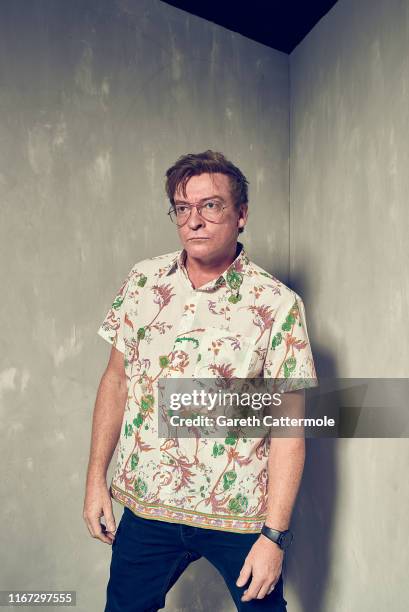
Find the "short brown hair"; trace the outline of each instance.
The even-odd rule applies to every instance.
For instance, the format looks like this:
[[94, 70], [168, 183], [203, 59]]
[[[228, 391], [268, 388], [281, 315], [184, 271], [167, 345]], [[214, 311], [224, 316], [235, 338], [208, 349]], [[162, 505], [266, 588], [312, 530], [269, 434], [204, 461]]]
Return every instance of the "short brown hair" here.
[[[200, 175], [204, 173], [219, 173], [227, 175], [229, 179], [231, 196], [237, 210], [242, 203], [248, 204], [248, 181], [242, 172], [220, 152], [215, 152], [211, 150], [206, 150], [205, 152], [196, 154], [187, 154], [179, 157], [175, 164], [166, 171], [166, 182], [165, 187], [167, 195], [172, 206], [174, 206], [174, 196], [177, 189], [180, 185], [184, 197], [186, 197], [186, 184], [191, 177]], [[238, 232], [243, 233], [243, 228], [239, 228]]]

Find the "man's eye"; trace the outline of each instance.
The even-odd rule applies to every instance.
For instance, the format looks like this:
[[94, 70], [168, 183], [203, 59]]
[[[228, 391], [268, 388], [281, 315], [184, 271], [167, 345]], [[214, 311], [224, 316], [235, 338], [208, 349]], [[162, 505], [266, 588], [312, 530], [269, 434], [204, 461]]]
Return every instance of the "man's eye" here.
[[218, 206], [217, 205], [215, 202], [211, 201], [205, 203], [205, 207], [212, 209]]
[[176, 209], [177, 214], [182, 214], [186, 212], [188, 207], [180, 205], [182, 206], [177, 206]]

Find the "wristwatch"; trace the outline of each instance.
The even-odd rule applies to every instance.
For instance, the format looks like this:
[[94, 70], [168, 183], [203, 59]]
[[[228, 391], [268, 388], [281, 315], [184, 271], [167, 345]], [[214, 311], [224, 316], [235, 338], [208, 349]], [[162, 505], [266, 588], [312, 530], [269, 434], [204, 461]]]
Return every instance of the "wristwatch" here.
[[293, 539], [293, 533], [289, 530], [281, 531], [268, 527], [264, 524], [262, 528], [261, 533], [274, 542], [283, 550], [287, 549], [291, 543]]

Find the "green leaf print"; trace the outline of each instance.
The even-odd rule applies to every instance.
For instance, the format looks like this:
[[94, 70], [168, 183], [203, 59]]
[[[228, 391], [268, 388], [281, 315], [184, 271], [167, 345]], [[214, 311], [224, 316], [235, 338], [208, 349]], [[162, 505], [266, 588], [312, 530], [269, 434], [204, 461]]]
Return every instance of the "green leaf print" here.
[[146, 328], [142, 327], [137, 330], [137, 337], [140, 341], [141, 340], [145, 338], [145, 329]]
[[225, 473], [223, 477], [223, 489], [226, 490], [230, 489], [234, 483], [237, 477], [237, 473], [233, 470], [230, 471]]
[[234, 290], [235, 290], [239, 289], [242, 283], [243, 279], [243, 278], [242, 274], [234, 270], [232, 270], [227, 273], [227, 282], [230, 288]]
[[290, 331], [293, 324], [294, 324], [295, 320], [294, 316], [290, 314], [286, 317], [286, 320], [284, 324], [283, 322], [282, 329], [282, 330], [286, 331]]
[[146, 495], [147, 491], [147, 484], [139, 477], [138, 477], [134, 484], [134, 487], [135, 493], [138, 497], [142, 497]]
[[296, 366], [296, 358], [294, 357], [289, 357], [284, 363], [284, 375], [286, 378], [289, 377], [294, 370]]
[[127, 434], [128, 436], [132, 435], [133, 432], [133, 428], [131, 424], [127, 424]]
[[285, 321], [282, 326], [282, 330], [285, 331], [290, 331], [292, 326], [295, 322], [295, 318], [294, 314], [299, 311], [298, 310], [298, 306], [296, 301], [293, 306], [290, 310], [287, 316]]
[[139, 279], [137, 283], [138, 286], [142, 287], [146, 284], [147, 278], [148, 277], [142, 274]]
[[190, 341], [194, 343], [196, 348], [199, 346], [199, 342], [196, 338], [188, 337], [180, 337], [182, 338], [177, 338], [175, 342]]
[[166, 368], [169, 364], [169, 358], [165, 355], [163, 355], [159, 357], [159, 364], [161, 368]]
[[126, 438], [132, 435], [133, 431], [132, 425], [126, 422], [125, 425], [124, 434]]
[[225, 452], [225, 448], [224, 445], [220, 444], [219, 444], [215, 442], [213, 446], [212, 452], [212, 456], [215, 457], [220, 456]]
[[146, 411], [153, 405], [154, 401], [154, 399], [152, 395], [150, 394], [142, 397], [141, 404], [141, 406], [142, 410]]
[[137, 466], [139, 461], [139, 457], [138, 454], [134, 453], [133, 453], [131, 457], [131, 469], [134, 470], [135, 470]]
[[244, 512], [247, 508], [248, 506], [248, 502], [247, 498], [243, 495], [239, 493], [235, 496], [236, 497], [229, 500], [228, 508], [232, 513], [237, 514]]
[[229, 434], [228, 437], [225, 438], [225, 444], [232, 445], [234, 445], [235, 444], [237, 439], [233, 434]]
[[238, 295], [231, 295], [228, 299], [228, 301], [232, 303], [236, 303], [242, 299], [242, 297], [239, 293]]
[[136, 427], [140, 427], [142, 425], [143, 421], [143, 417], [141, 413], [138, 413], [137, 417], [134, 420], [133, 418], [133, 422]]
[[273, 337], [272, 341], [271, 348], [274, 349], [281, 344], [282, 340], [282, 336], [281, 332], [279, 332]]
[[125, 297], [121, 296], [116, 297], [116, 298], [112, 304], [112, 308], [116, 310], [118, 310], [122, 304], [124, 300], [124, 298]]

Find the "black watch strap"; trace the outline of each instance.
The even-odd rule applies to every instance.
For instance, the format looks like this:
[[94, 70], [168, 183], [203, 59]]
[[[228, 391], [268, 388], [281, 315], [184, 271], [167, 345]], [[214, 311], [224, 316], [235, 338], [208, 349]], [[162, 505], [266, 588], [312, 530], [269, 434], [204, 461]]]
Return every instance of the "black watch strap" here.
[[261, 533], [274, 542], [283, 550], [287, 549], [293, 539], [293, 533], [289, 530], [281, 531], [268, 527], [264, 524], [262, 528]]

